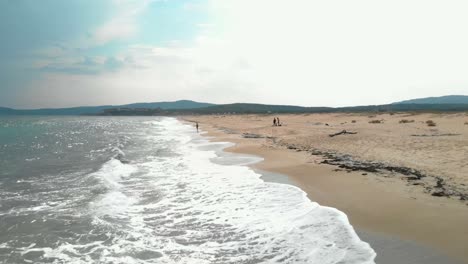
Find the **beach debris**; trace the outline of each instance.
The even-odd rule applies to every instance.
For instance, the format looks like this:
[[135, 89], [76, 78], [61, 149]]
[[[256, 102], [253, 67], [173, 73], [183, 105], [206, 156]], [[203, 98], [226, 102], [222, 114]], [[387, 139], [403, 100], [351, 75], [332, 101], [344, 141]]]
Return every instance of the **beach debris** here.
[[428, 194], [437, 197], [457, 198], [462, 201], [468, 200], [468, 194], [464, 188], [447, 183], [442, 177], [424, 174], [423, 172], [416, 169], [400, 166], [396, 166], [374, 161], [364, 161], [356, 159], [350, 155], [327, 151], [323, 151], [316, 149], [312, 149], [307, 151], [313, 155], [321, 156], [324, 158], [321, 164], [326, 164], [336, 166], [339, 168], [348, 172], [355, 171], [360, 171], [363, 173], [373, 173], [376, 175], [383, 174], [384, 176], [389, 174], [394, 175], [402, 175], [401, 179], [406, 180], [410, 185], [422, 187]]
[[448, 136], [459, 136], [462, 134], [450, 133], [444, 133], [442, 134], [413, 134], [410, 136], [417, 137], [431, 137]]
[[285, 146], [287, 149], [291, 150], [295, 150], [297, 152], [305, 151], [309, 150], [305, 147], [292, 144], [284, 144], [286, 145], [282, 145]]
[[232, 129], [226, 128], [222, 127], [224, 128], [220, 128], [220, 130], [227, 134], [238, 134], [238, 132]]
[[242, 136], [244, 138], [265, 138], [265, 136], [259, 134], [249, 133], [243, 133]]
[[387, 177], [396, 177], [406, 181], [408, 185], [414, 186], [418, 188], [422, 188], [428, 195], [458, 199], [461, 201], [468, 201], [468, 192], [467, 185], [462, 183], [458, 185], [447, 182], [441, 177], [424, 173], [425, 172], [412, 168], [388, 164], [382, 162], [361, 160], [348, 154], [344, 154], [329, 150], [323, 150], [299, 144], [293, 144], [281, 140], [276, 144], [298, 152], [305, 151], [311, 154], [322, 158], [319, 163], [336, 166], [335, 171], [348, 171], [346, 172], [358, 171], [362, 174], [372, 173], [372, 175]]
[[332, 137], [340, 135], [351, 134], [357, 134], [357, 132], [351, 132], [344, 130], [341, 131], [337, 133], [331, 134], [329, 134], [329, 137]]
[[437, 180], [435, 188], [443, 188], [444, 182], [444, 180], [442, 178], [438, 177], [436, 177]]
[[439, 190], [441, 191], [436, 191], [431, 194], [432, 196], [439, 197], [447, 197], [451, 196], [449, 195], [444, 191], [446, 190]]

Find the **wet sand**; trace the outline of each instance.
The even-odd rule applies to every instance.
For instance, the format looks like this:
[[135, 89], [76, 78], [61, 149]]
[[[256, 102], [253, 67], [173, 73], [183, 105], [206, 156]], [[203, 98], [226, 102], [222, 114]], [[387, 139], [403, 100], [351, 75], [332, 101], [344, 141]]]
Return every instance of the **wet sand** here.
[[[377, 263], [458, 263], [468, 263], [468, 205], [454, 195], [450, 197], [436, 197], [431, 195], [432, 191], [421, 187], [432, 182], [415, 185], [398, 175], [386, 172], [373, 172], [352, 171], [321, 163], [325, 157], [296, 149], [288, 149], [289, 144], [312, 147], [319, 131], [309, 132], [311, 119], [325, 119], [342, 123], [341, 116], [335, 119], [329, 114], [313, 116], [280, 116], [280, 120], [294, 120], [298, 124], [272, 128], [270, 124], [272, 116], [228, 116], [220, 117], [208, 116], [184, 117], [185, 120], [200, 122], [202, 130], [208, 131], [207, 136], [212, 136], [215, 141], [226, 141], [236, 143], [233, 147], [227, 148], [230, 152], [251, 154], [263, 157], [265, 161], [252, 165], [256, 169], [274, 172], [286, 175], [289, 181], [304, 190], [312, 200], [326, 206], [334, 207], [346, 213], [360, 236], [372, 245], [378, 254]], [[456, 167], [465, 161], [457, 160], [458, 156], [450, 160], [451, 153], [446, 152], [444, 159], [449, 166], [455, 166], [443, 176], [447, 185], [464, 183], [463, 174], [465, 167]], [[315, 149], [330, 150], [332, 146], [339, 146], [338, 152], [349, 154], [345, 149], [350, 149], [359, 154], [358, 147], [365, 148], [372, 153], [365, 144], [353, 145], [356, 139], [349, 139], [352, 135], [342, 135], [347, 140], [340, 140], [340, 145], [333, 141], [326, 146], [326, 138], [315, 145]], [[362, 123], [362, 128], [354, 123], [352, 129], [375, 137], [385, 143], [385, 126], [371, 125]], [[433, 172], [430, 166], [424, 166], [427, 162], [418, 163], [416, 158], [430, 155], [426, 153], [419, 153], [409, 161], [420, 166], [416, 168], [429, 175]], [[243, 138], [242, 133], [253, 133], [260, 134], [270, 130], [270, 135], [275, 134], [274, 138]], [[391, 161], [397, 160], [398, 152], [405, 146], [398, 143], [396, 152], [390, 146], [387, 150]], [[448, 138], [456, 142], [435, 142], [441, 145], [449, 145], [464, 144], [465, 134], [458, 138]], [[424, 133], [435, 133], [420, 123], [414, 130]], [[385, 151], [381, 151], [374, 155], [377, 162], [385, 161]], [[323, 130], [327, 133], [332, 130], [329, 123]], [[413, 150], [414, 145], [406, 144], [407, 151]], [[431, 136], [430, 139], [445, 140], [440, 136]], [[411, 136], [409, 140], [420, 140], [419, 136]], [[419, 147], [419, 152], [424, 152], [424, 142]], [[462, 134], [452, 128], [452, 134]], [[353, 120], [366, 117], [352, 116]], [[391, 141], [397, 141], [393, 134]], [[407, 165], [402, 161], [399, 165]]]

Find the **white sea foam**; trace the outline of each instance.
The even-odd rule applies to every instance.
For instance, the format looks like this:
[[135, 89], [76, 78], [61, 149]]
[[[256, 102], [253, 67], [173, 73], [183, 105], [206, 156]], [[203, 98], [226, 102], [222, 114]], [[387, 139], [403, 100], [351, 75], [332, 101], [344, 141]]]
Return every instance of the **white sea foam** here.
[[[260, 174], [243, 165], [259, 160], [255, 157], [239, 156], [230, 163], [222, 161], [219, 154], [220, 143], [210, 143], [195, 133], [193, 127], [184, 125], [172, 118], [166, 118], [161, 121], [148, 122], [147, 125], [157, 127], [158, 133], [145, 135], [149, 147], [171, 149], [171, 155], [155, 155], [142, 162], [125, 164], [115, 158], [104, 164], [101, 169], [90, 176], [100, 180], [108, 189], [89, 205], [94, 227], [90, 233], [102, 232], [104, 238], [89, 242], [63, 243], [54, 248], [43, 248], [44, 255], [68, 263], [87, 263], [91, 262], [108, 263], [316, 263], [320, 264], [335, 263], [374, 263], [375, 253], [368, 244], [360, 240], [349, 223], [345, 214], [335, 209], [321, 206], [309, 200], [303, 191], [294, 186], [263, 181]], [[25, 248], [27, 252], [37, 249]]]
[[118, 159], [113, 158], [104, 164], [100, 170], [90, 175], [100, 180], [108, 187], [108, 191], [100, 197], [98, 201], [93, 203], [91, 207], [94, 210], [95, 214], [100, 216], [105, 215], [111, 215], [115, 217], [119, 216], [122, 217], [126, 217], [126, 209], [133, 203], [133, 199], [124, 194], [121, 190], [122, 186], [121, 182], [130, 176], [138, 170], [137, 167], [129, 164], [124, 164]]
[[124, 178], [128, 177], [133, 173], [137, 171], [136, 167], [128, 164], [124, 164], [120, 161], [116, 159], [112, 158], [112, 159], [104, 164], [100, 170], [91, 175], [101, 180], [109, 187], [115, 189], [122, 187], [120, 183]]

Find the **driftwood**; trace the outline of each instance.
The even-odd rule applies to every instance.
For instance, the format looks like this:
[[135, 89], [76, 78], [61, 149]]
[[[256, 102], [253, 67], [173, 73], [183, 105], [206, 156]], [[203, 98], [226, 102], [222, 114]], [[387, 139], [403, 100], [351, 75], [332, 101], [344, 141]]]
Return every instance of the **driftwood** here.
[[357, 132], [349, 132], [345, 130], [341, 130], [343, 131], [333, 134], [328, 135], [331, 137], [332, 137], [340, 135], [349, 134], [357, 134]]

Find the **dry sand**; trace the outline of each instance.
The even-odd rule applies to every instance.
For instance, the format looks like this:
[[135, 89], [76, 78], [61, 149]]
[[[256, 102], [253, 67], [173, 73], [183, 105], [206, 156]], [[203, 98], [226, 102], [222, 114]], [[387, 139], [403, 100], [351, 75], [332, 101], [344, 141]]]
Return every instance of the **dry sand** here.
[[[438, 263], [441, 258], [437, 253], [431, 258], [413, 257], [408, 253], [418, 247], [411, 246], [413, 242], [468, 264], [468, 201], [464, 200], [468, 192], [468, 124], [468, 117], [465, 113], [453, 114], [405, 114], [370, 115], [362, 114], [325, 114], [279, 115], [283, 127], [272, 127], [273, 115], [235, 115], [182, 117], [188, 121], [198, 121], [202, 129], [217, 140], [238, 143], [227, 151], [257, 155], [266, 158], [263, 162], [254, 165], [255, 168], [287, 175], [291, 181], [305, 191], [312, 200], [326, 206], [334, 207], [346, 213], [351, 223], [374, 247], [380, 256], [388, 256], [392, 249], [398, 248], [397, 252], [407, 256], [406, 261], [396, 259], [398, 263]], [[381, 165], [415, 170], [423, 177], [416, 179], [413, 174], [408, 175], [380, 169], [376, 172], [353, 170], [353, 162], [376, 162]], [[340, 167], [322, 163], [330, 154], [334, 157], [347, 154], [344, 160], [339, 161], [351, 166]], [[329, 137], [329, 135], [344, 130], [358, 133]], [[426, 120], [433, 120], [437, 126], [427, 126]], [[391, 263], [388, 258], [377, 259], [380, 263]], [[245, 132], [252, 136], [261, 138], [243, 138]], [[410, 123], [398, 123], [404, 119], [415, 121]], [[368, 123], [379, 119], [382, 123]], [[444, 197], [432, 196], [438, 193]], [[395, 241], [391, 246], [388, 241]]]

